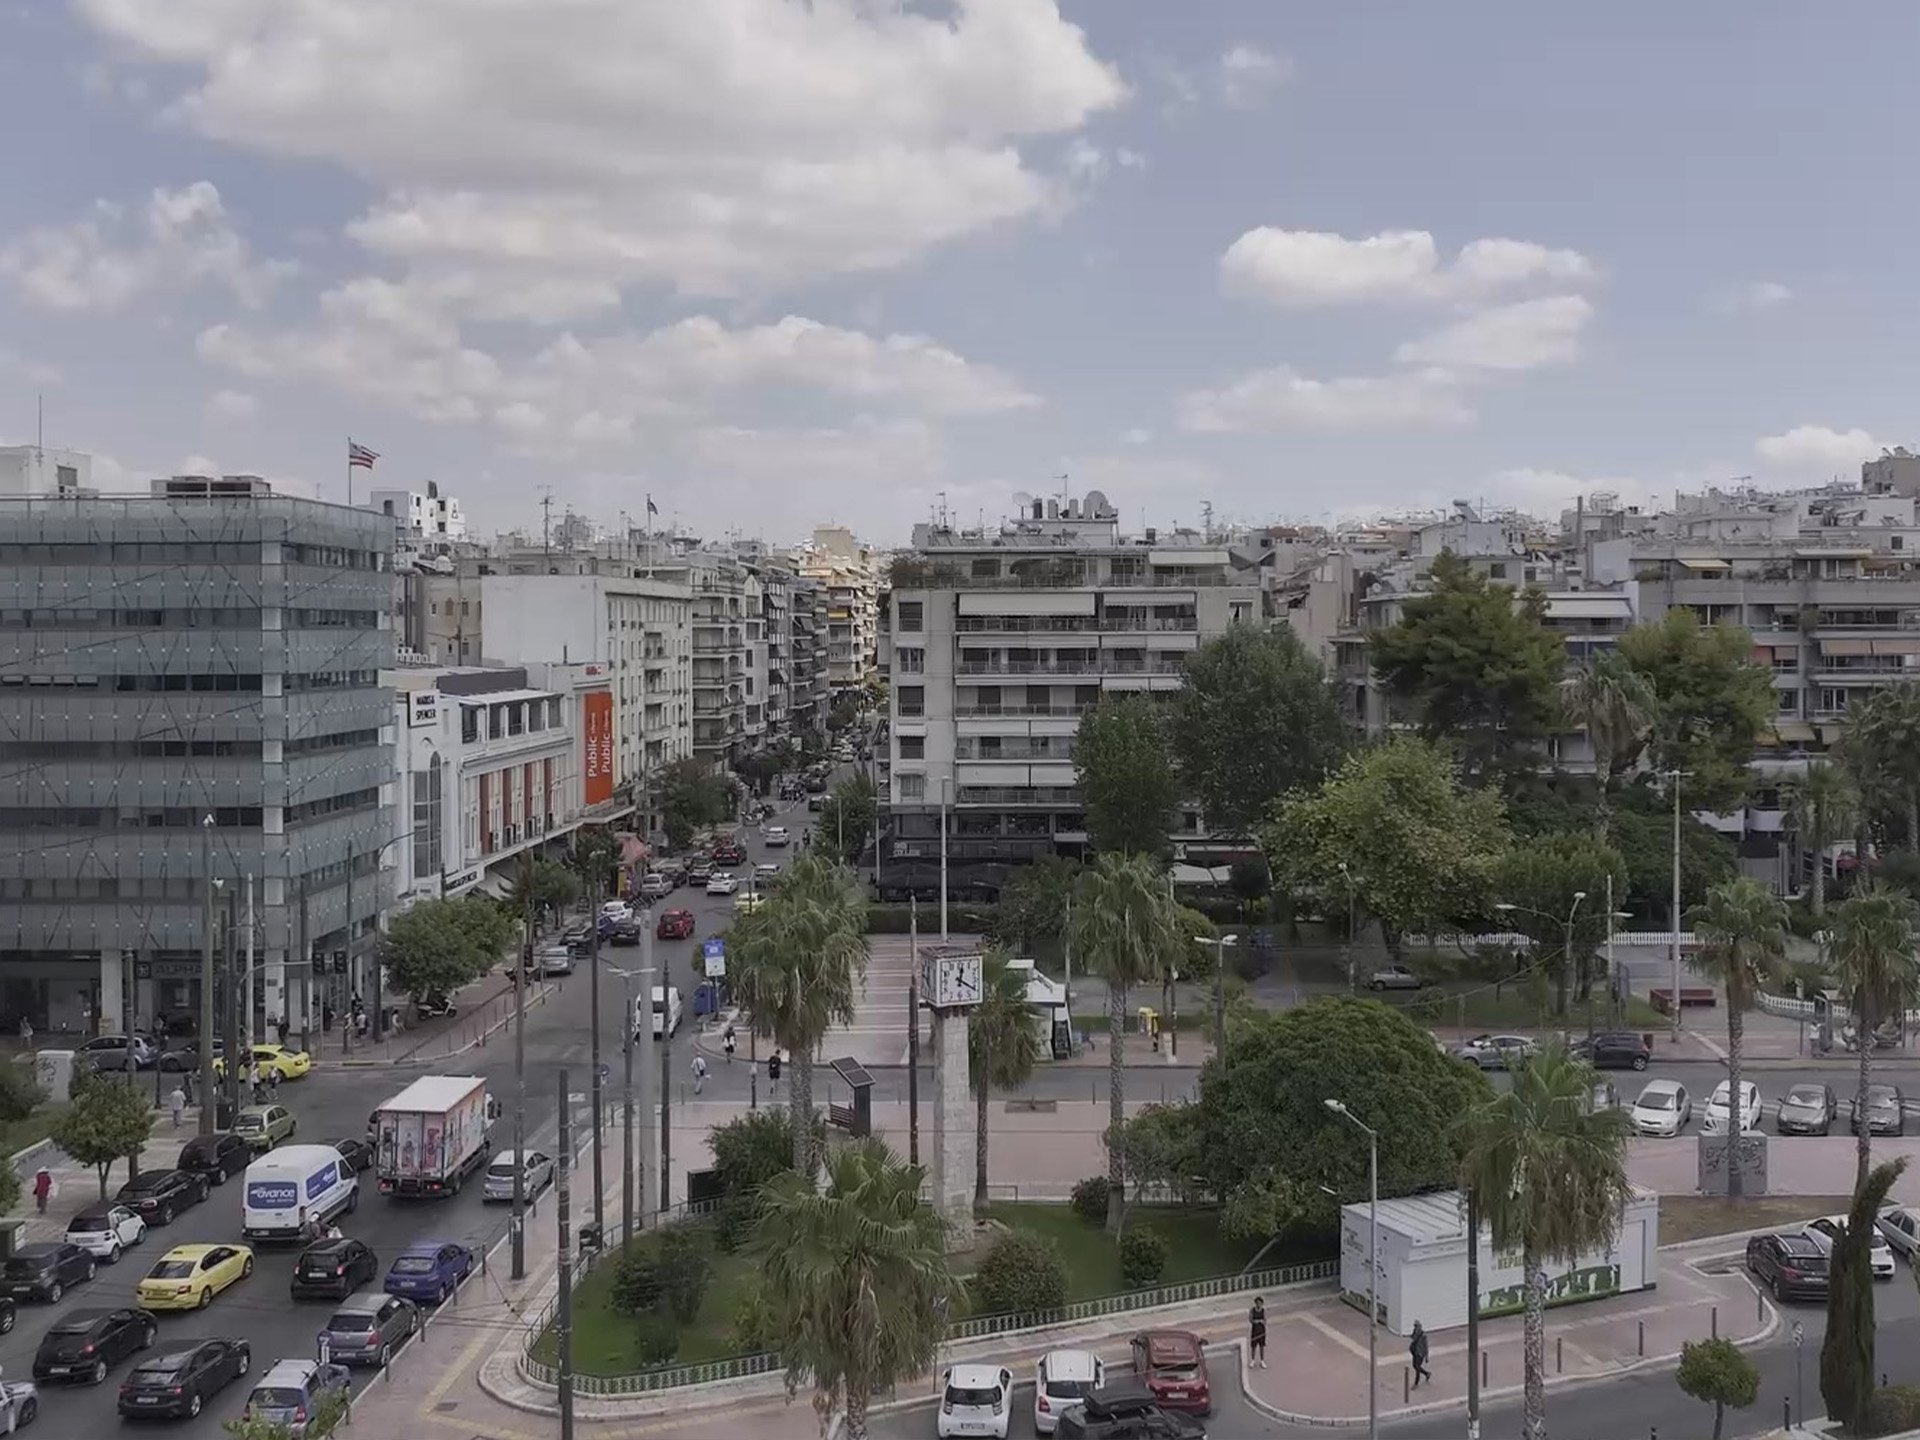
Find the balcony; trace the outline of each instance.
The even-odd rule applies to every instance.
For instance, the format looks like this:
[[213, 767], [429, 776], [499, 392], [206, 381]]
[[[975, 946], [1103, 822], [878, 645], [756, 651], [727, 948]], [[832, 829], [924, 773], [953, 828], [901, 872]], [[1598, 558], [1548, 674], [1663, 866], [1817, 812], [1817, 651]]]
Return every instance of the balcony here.
[[1021, 661], [1011, 660], [961, 661], [954, 666], [957, 676], [1042, 676], [1046, 675], [1091, 676], [1126, 674], [1181, 675], [1184, 669], [1182, 662], [1165, 660], [1150, 662], [1120, 658], [1117, 653], [1109, 652], [1107, 658], [1082, 661]]
[[962, 737], [955, 740], [954, 759], [962, 761], [1053, 762], [1071, 762], [1073, 757], [1073, 736], [1042, 737], [1058, 743], [1039, 743], [1024, 739], [1007, 739], [989, 747], [985, 737]]
[[955, 718], [1032, 718], [1036, 717], [1077, 718], [1093, 708], [1093, 702], [1035, 705], [977, 705], [959, 704], [954, 707]]
[[1077, 786], [999, 787], [992, 786], [970, 787], [961, 785], [956, 792], [956, 804], [986, 804], [1078, 807], [1082, 802]]

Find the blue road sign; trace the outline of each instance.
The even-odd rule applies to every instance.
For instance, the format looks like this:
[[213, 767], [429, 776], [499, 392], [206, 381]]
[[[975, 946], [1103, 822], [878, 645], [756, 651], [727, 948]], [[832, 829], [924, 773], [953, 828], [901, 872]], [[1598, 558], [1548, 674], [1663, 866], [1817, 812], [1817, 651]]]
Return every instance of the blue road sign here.
[[707, 958], [720, 958], [724, 956], [724, 940], [719, 937], [708, 938], [703, 943], [703, 955]]

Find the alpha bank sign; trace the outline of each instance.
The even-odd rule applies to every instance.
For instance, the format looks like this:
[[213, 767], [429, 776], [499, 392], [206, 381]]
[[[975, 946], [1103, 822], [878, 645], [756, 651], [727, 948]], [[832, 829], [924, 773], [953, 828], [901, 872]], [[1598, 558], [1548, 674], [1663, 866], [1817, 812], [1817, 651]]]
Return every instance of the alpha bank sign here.
[[440, 697], [436, 691], [411, 692], [409, 710], [409, 728], [420, 728], [438, 726]]

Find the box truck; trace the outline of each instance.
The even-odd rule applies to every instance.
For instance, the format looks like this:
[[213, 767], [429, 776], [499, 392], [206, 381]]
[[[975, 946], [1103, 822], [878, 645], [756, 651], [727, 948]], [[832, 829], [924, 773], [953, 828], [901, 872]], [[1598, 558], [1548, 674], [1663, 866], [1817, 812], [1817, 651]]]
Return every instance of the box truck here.
[[371, 1119], [377, 1179], [382, 1194], [411, 1198], [457, 1194], [466, 1178], [484, 1165], [491, 1149], [491, 1129], [500, 1112], [499, 1104], [489, 1095], [483, 1077], [425, 1076], [415, 1081], [375, 1110]]

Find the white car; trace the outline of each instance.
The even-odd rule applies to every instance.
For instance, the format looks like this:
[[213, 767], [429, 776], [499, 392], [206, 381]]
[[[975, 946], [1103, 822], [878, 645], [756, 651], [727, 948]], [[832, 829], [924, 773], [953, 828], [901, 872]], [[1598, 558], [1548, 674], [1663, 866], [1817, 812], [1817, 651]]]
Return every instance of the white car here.
[[[1803, 1227], [1802, 1234], [1816, 1244], [1830, 1257], [1835, 1243], [1844, 1233], [1847, 1217], [1842, 1215], [1822, 1217], [1809, 1222]], [[1893, 1253], [1885, 1236], [1876, 1230], [1870, 1241], [1870, 1268], [1875, 1280], [1893, 1279], [1896, 1271]]]
[[764, 843], [769, 847], [783, 847], [790, 844], [790, 835], [786, 826], [767, 826], [763, 833]]
[[1039, 1435], [1052, 1435], [1055, 1431], [1064, 1410], [1083, 1404], [1089, 1394], [1104, 1384], [1104, 1366], [1096, 1356], [1086, 1350], [1062, 1349], [1043, 1354], [1037, 1365], [1035, 1383], [1034, 1428]]
[[1877, 1225], [1890, 1247], [1912, 1260], [1920, 1246], [1920, 1212], [1910, 1207], [1896, 1206], [1881, 1211], [1877, 1218]]
[[1691, 1099], [1685, 1087], [1673, 1080], [1655, 1079], [1645, 1086], [1629, 1111], [1629, 1123], [1637, 1134], [1659, 1136], [1676, 1136], [1691, 1118]]
[[944, 1375], [941, 1406], [937, 1416], [937, 1436], [942, 1440], [952, 1437], [993, 1437], [997, 1440], [1005, 1440], [1009, 1433], [1013, 1392], [1013, 1376], [1009, 1370], [991, 1365], [968, 1364], [954, 1366]]
[[715, 872], [708, 880], [705, 893], [712, 895], [731, 895], [736, 891], [738, 884], [736, 877], [728, 872]]
[[632, 909], [630, 903], [616, 899], [604, 902], [599, 912], [602, 919], [617, 922], [625, 921], [632, 918]]
[[118, 1261], [124, 1250], [140, 1244], [148, 1228], [143, 1218], [127, 1206], [115, 1204], [91, 1204], [70, 1219], [65, 1237], [66, 1243], [78, 1246], [93, 1256], [111, 1263]]
[[754, 876], [756, 883], [766, 883], [777, 879], [780, 873], [780, 866], [776, 863], [763, 862], [756, 865], [754, 869]]
[[[1727, 1130], [1731, 1103], [1730, 1081], [1722, 1081], [1714, 1090], [1707, 1106], [1703, 1121], [1703, 1130], [1708, 1134], [1723, 1133]], [[1762, 1105], [1756, 1084], [1744, 1080], [1741, 1084], [1740, 1123], [1742, 1133], [1757, 1130], [1760, 1124]]]

